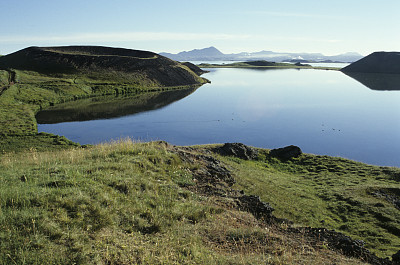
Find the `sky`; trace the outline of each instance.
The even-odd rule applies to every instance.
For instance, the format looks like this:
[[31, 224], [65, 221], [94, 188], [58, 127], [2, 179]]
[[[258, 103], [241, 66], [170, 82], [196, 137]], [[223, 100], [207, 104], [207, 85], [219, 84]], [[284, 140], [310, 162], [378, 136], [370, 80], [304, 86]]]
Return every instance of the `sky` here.
[[197, 1], [181, 0], [25, 0], [0, 0], [0, 54], [8, 54], [30, 46], [93, 45], [97, 45], [162, 52], [175, 53], [214, 46], [224, 53], [253, 52], [265, 50], [279, 52], [317, 52], [326, 55], [335, 55], [348, 52], [357, 52], [363, 55], [367, 55], [375, 51], [400, 51], [400, 21], [399, 17], [400, 7], [400, 0], [240, 0], [203, 0]]

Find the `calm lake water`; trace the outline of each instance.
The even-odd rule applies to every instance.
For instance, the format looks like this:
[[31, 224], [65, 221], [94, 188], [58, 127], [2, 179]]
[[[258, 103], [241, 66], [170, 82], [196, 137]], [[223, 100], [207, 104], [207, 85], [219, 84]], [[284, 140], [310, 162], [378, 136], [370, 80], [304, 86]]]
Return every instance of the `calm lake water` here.
[[[126, 98], [108, 102], [108, 106], [125, 106], [124, 111], [112, 110], [98, 111], [103, 108], [98, 101], [92, 116], [84, 114], [82, 108], [59, 111], [47, 112], [46, 117], [53, 115], [54, 119], [37, 120], [41, 123], [54, 123], [37, 125], [40, 131], [63, 135], [72, 140], [84, 144], [93, 144], [128, 137], [143, 141], [156, 140], [163, 140], [176, 145], [189, 145], [213, 143], [240, 142], [248, 145], [266, 148], [275, 148], [291, 145], [298, 145], [306, 153], [344, 157], [374, 165], [400, 166], [400, 90], [380, 91], [371, 89], [352, 78], [338, 71], [310, 70], [305, 69], [269, 70], [234, 69], [208, 69], [212, 72], [202, 75], [213, 82], [195, 90], [182, 92], [178, 96], [170, 92], [132, 100]], [[64, 116], [77, 116], [67, 120], [87, 120], [55, 123], [64, 120]], [[139, 102], [140, 107], [125, 105], [134, 101]]]

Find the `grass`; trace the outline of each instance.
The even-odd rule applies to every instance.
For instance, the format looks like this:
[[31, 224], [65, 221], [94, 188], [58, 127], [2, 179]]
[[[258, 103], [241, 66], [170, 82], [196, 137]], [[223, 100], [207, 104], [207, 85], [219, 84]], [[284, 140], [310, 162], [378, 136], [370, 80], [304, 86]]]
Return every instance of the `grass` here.
[[237, 176], [236, 188], [241, 189], [250, 194], [259, 195], [263, 201], [269, 202], [275, 209], [275, 215], [281, 218], [286, 218], [302, 226], [323, 227], [340, 231], [352, 237], [366, 242], [366, 247], [372, 252], [382, 257], [392, 256], [400, 247], [400, 212], [391, 201], [382, 196], [378, 196], [376, 191], [385, 190], [400, 191], [400, 169], [394, 168], [372, 166], [340, 158], [310, 155], [304, 155], [292, 161], [282, 162], [276, 159], [267, 159], [256, 162], [252, 161], [244, 161], [234, 158], [221, 158], [224, 162], [228, 163]]
[[[82, 98], [96, 97], [106, 95], [132, 95], [150, 91], [160, 91], [184, 89], [192, 86], [161, 87], [156, 83], [137, 73], [131, 74], [129, 76], [112, 72], [102, 74], [93, 72], [89, 73], [82, 73], [78, 75], [64, 74], [48, 75], [30, 71], [14, 70], [15, 74], [15, 82], [10, 84], [9, 73], [0, 69], [0, 142], [4, 144], [0, 149], [10, 151], [12, 151], [12, 144], [6, 144], [11, 143], [15, 144], [15, 149], [20, 150], [22, 145], [28, 148], [37, 148], [41, 149], [50, 148], [59, 149], [59, 145], [52, 145], [54, 138], [49, 136], [45, 141], [46, 135], [41, 135], [30, 143], [28, 139], [37, 134], [37, 125], [35, 117], [36, 113], [40, 110], [61, 103], [70, 102]], [[40, 146], [36, 146], [39, 142]]]
[[[189, 164], [181, 160], [179, 156], [161, 143], [136, 143], [129, 140], [116, 142], [89, 147], [55, 151], [43, 151], [31, 150], [24, 153], [5, 153], [0, 156], [0, 264], [214, 264], [303, 264], [307, 262], [315, 264], [327, 264], [334, 261], [343, 264], [362, 264], [362, 262], [342, 256], [325, 248], [312, 246], [300, 238], [292, 238], [279, 229], [267, 226], [249, 213], [236, 210], [215, 197], [197, 194], [185, 188], [194, 184], [190, 170], [202, 165], [194, 163]], [[248, 166], [238, 168], [237, 177], [246, 173]], [[240, 165], [227, 157], [227, 163]]]
[[[38, 110], [63, 102], [100, 95], [137, 93], [148, 89], [138, 78], [126, 81], [102, 79], [98, 76], [46, 75], [25, 71], [16, 71], [16, 83], [9, 86], [9, 73], [0, 70], [0, 84], [7, 87], [0, 97], [0, 264], [176, 264], [328, 264], [334, 262], [341, 264], [363, 264], [357, 260], [347, 258], [328, 249], [324, 245], [316, 246], [307, 241], [305, 237], [294, 237], [285, 233], [283, 229], [269, 226], [248, 213], [237, 210], [228, 199], [198, 194], [186, 188], [196, 185], [191, 170], [205, 166], [201, 163], [187, 163], [166, 145], [155, 143], [137, 143], [127, 140], [93, 146], [81, 146], [61, 136], [37, 132], [35, 115]], [[233, 188], [244, 190], [248, 194], [256, 194], [275, 208], [275, 215], [292, 220], [299, 226], [328, 227], [365, 241], [368, 248], [381, 257], [390, 256], [400, 248], [400, 214], [390, 198], [398, 196], [399, 190], [400, 169], [371, 166], [339, 158], [308, 155], [286, 162], [268, 157], [268, 150], [260, 150], [259, 161], [246, 161], [236, 158], [215, 156], [232, 171], [237, 182]], [[192, 148], [193, 152], [205, 152], [210, 146]], [[172, 88], [152, 86], [151, 90], [167, 90]]]

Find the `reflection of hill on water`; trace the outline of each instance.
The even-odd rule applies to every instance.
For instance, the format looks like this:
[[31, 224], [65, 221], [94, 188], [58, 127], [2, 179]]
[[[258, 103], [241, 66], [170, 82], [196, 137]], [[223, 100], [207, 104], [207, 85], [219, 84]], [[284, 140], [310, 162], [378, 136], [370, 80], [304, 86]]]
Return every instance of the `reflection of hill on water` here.
[[373, 90], [383, 90], [381, 91], [388, 90], [400, 90], [400, 74], [395, 74], [373, 73], [369, 73], [347, 72], [343, 72], [347, 75]]
[[148, 92], [133, 96], [108, 96], [85, 99], [61, 104], [39, 112], [37, 113], [36, 117], [38, 124], [51, 124], [64, 122], [81, 121], [115, 118], [161, 108], [181, 99], [193, 93], [198, 88], [192, 88], [188, 89], [185, 89], [161, 92]]

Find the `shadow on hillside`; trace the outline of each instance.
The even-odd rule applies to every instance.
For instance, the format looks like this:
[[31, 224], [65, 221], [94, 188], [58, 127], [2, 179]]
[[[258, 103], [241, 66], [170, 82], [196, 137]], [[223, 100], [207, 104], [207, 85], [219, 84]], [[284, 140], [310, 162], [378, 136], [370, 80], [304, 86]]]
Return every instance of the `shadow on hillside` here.
[[80, 121], [84, 121], [100, 119], [107, 119], [130, 115], [146, 111], [160, 109], [193, 93], [198, 88], [192, 88], [188, 89], [184, 89], [161, 92], [148, 92], [137, 95], [121, 96], [106, 96], [84, 99], [57, 105], [41, 111], [36, 114], [37, 124], [52, 124], [64, 122]]

